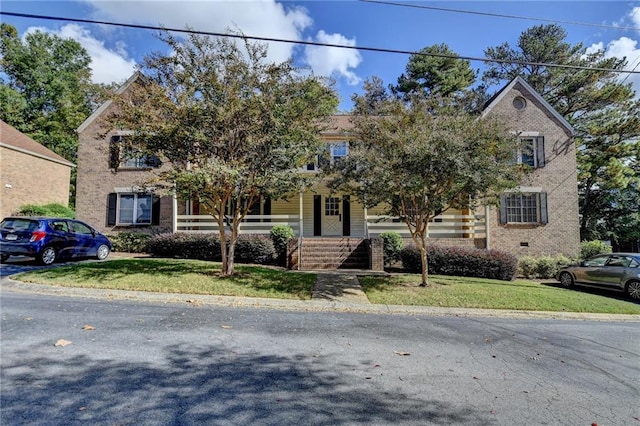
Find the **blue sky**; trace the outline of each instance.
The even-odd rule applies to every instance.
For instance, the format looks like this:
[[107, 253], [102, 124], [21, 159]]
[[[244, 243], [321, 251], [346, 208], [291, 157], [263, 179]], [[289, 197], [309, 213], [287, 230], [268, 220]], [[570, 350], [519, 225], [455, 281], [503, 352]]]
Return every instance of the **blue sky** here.
[[[462, 56], [483, 57], [485, 49], [507, 42], [514, 47], [521, 32], [532, 26], [547, 23], [533, 19], [515, 19], [378, 4], [356, 1], [215, 1], [211, 0], [181, 1], [142, 0], [138, 1], [102, 0], [58, 1], [2, 0], [2, 11], [58, 16], [180, 28], [188, 26], [198, 30], [222, 32], [231, 27], [237, 27], [248, 35], [325, 42], [367, 47], [415, 51], [427, 46], [443, 43]], [[562, 24], [572, 45], [580, 42], [590, 49], [603, 49], [609, 56], [627, 57], [630, 69], [640, 64], [640, 1], [403, 1], [412, 5], [453, 9], [563, 21], [590, 23], [607, 27]], [[147, 30], [2, 16], [2, 21], [14, 25], [21, 34], [38, 29], [78, 40], [93, 58], [93, 80], [104, 83], [122, 81], [131, 75], [135, 66], [149, 52], [167, 48], [156, 40], [152, 31]], [[387, 83], [395, 83], [407, 63], [408, 55], [272, 43], [269, 50], [271, 59], [282, 61], [292, 55], [297, 65], [310, 67], [315, 73], [333, 77], [341, 97], [341, 108], [344, 112], [351, 107], [350, 96], [361, 91], [362, 81], [376, 74]], [[633, 82], [636, 91], [640, 94], [640, 75], [630, 75], [626, 81]], [[474, 69], [482, 69], [481, 62], [471, 62]]]

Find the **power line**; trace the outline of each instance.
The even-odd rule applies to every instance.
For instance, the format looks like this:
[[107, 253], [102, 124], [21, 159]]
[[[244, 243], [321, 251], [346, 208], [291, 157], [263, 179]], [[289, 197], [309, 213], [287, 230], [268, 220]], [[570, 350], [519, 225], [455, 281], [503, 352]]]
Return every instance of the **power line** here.
[[438, 7], [403, 3], [380, 0], [359, 0], [360, 2], [369, 3], [373, 3], [385, 5], [406, 7], [458, 13], [463, 13], [475, 15], [487, 16], [503, 18], [527, 20], [546, 22], [572, 25], [589, 26], [593, 27], [613, 29], [629, 31], [640, 31], [640, 28], [615, 26], [616, 25], [609, 25], [571, 21], [555, 20], [543, 18], [503, 14], [456, 9]]
[[495, 63], [500, 63], [568, 69], [606, 72], [640, 74], [640, 71], [633, 71], [594, 67], [589, 67], [576, 65], [556, 64], [535, 62], [493, 59], [480, 57], [453, 55], [420, 52], [404, 50], [359, 46], [355, 46], [299, 40], [283, 39], [279, 38], [254, 36], [187, 29], [181, 29], [138, 24], [132, 24], [76, 18], [60, 17], [12, 12], [0, 11], [0, 15], [47, 20], [67, 21], [72, 22], [104, 25], [138, 29], [142, 29], [204, 35], [262, 41], [322, 47], [327, 47], [384, 53], [389, 53], [430, 57], [435, 57]]

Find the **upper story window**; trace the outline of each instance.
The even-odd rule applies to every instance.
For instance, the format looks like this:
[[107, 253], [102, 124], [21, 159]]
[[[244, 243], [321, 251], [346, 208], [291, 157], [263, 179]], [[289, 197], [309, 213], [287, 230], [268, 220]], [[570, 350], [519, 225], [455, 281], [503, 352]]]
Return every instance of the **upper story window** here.
[[305, 170], [314, 171], [338, 164], [342, 159], [348, 155], [348, 144], [345, 140], [341, 142], [337, 142], [327, 143], [326, 144], [316, 158], [316, 161], [307, 165]]
[[157, 156], [144, 154], [142, 151], [126, 144], [124, 136], [112, 136], [110, 143], [110, 168], [115, 169], [123, 168], [124, 169], [144, 169], [160, 167], [161, 166], [161, 162]]
[[519, 164], [527, 165], [533, 168], [537, 168], [544, 167], [545, 163], [544, 142], [544, 136], [529, 136], [521, 135], [519, 138], [519, 148], [517, 153], [516, 162]]

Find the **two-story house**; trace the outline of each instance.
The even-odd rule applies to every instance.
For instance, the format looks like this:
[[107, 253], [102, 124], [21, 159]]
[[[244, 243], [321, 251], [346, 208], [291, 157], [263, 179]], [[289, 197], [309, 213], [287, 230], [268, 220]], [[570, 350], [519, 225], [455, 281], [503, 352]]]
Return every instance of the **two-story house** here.
[[[573, 143], [573, 128], [522, 79], [517, 78], [500, 90], [488, 103], [482, 115], [498, 115], [525, 144], [516, 161], [528, 164], [534, 169], [521, 187], [504, 195], [500, 208], [483, 207], [476, 211], [448, 211], [434, 219], [430, 227], [429, 239], [434, 244], [500, 249], [519, 255], [565, 254], [576, 255], [579, 249], [578, 204], [575, 147]], [[127, 131], [112, 130], [105, 135], [103, 122], [113, 105], [107, 101], [79, 127], [78, 173], [76, 215], [108, 234], [121, 231], [160, 232], [217, 232], [217, 226], [210, 216], [202, 215], [196, 202], [144, 191], [151, 172], [169, 166], [152, 157], [140, 157], [121, 148], [120, 142], [127, 136]], [[381, 256], [366, 254], [369, 239], [387, 231], [396, 231], [408, 239], [409, 235], [405, 225], [395, 218], [384, 216], [383, 206], [368, 209], [350, 196], [331, 192], [320, 179], [313, 189], [303, 191], [288, 200], [262, 200], [241, 225], [241, 232], [249, 234], [267, 234], [274, 224], [286, 224], [292, 227], [297, 237], [291, 266], [307, 269], [348, 267], [382, 269]], [[348, 136], [351, 125], [349, 115], [335, 115], [329, 127], [322, 135], [327, 144], [328, 162], [340, 161], [349, 151]], [[318, 173], [322, 161], [306, 166], [304, 173]], [[137, 73], [119, 89], [121, 94], [141, 76]]]

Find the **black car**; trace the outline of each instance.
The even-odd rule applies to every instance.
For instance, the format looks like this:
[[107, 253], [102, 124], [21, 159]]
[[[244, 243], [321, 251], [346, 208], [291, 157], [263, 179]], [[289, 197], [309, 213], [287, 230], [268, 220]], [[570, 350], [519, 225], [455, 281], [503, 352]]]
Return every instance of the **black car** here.
[[27, 217], [17, 216], [4, 218], [0, 224], [0, 259], [3, 263], [11, 256], [26, 256], [35, 258], [40, 264], [49, 265], [60, 259], [67, 259], [77, 257], [96, 257], [99, 261], [107, 258], [112, 248], [111, 243], [107, 237], [85, 223], [74, 219], [46, 217]]

